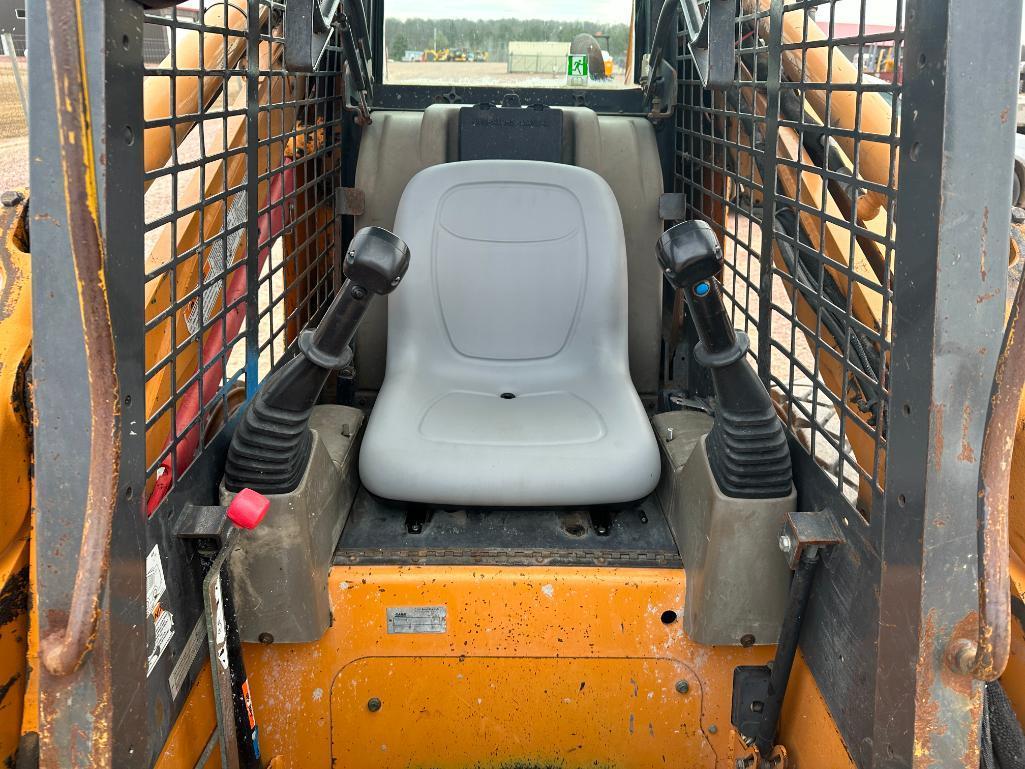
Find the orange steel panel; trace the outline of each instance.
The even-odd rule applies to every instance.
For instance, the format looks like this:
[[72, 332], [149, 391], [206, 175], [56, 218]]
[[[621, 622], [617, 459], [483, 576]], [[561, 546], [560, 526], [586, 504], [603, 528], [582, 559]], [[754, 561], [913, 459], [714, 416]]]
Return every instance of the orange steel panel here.
[[[707, 767], [715, 764], [715, 755], [701, 724], [702, 693], [695, 670], [673, 659], [566, 657], [529, 658], [450, 656], [446, 657], [372, 657], [354, 661], [341, 670], [331, 684], [332, 762], [337, 769], [391, 769], [404, 766], [461, 767], [481, 765], [549, 766], [557, 759], [561, 766]], [[690, 682], [686, 694], [676, 690], [677, 681]], [[381, 702], [378, 711], [367, 707], [372, 697]]]
[[23, 704], [28, 673], [26, 658], [30, 652], [29, 625], [32, 586], [29, 565], [29, 539], [32, 484], [30, 416], [25, 404], [26, 376], [31, 356], [31, 269], [25, 226], [26, 202], [16, 206], [0, 208], [0, 366], [0, 484], [4, 497], [0, 512], [0, 765], [12, 765], [23, 726], [24, 715]]
[[[507, 664], [531, 658], [534, 664], [520, 669], [517, 684], [527, 701], [560, 684], [544, 672], [557, 669], [557, 658], [619, 659], [618, 676], [631, 666], [638, 681], [653, 657], [695, 669], [690, 692], [715, 692], [701, 698], [701, 716], [677, 742], [680, 755], [705, 756], [707, 740], [713, 754], [729, 755], [729, 704], [733, 665], [765, 662], [772, 648], [721, 649], [722, 665], [701, 667], [712, 651], [689, 643], [678, 620], [667, 626], [659, 619], [665, 610], [682, 611], [684, 588], [683, 571], [628, 569], [465, 567], [337, 567], [330, 577], [334, 624], [318, 645], [248, 647], [247, 664], [261, 727], [262, 749], [269, 755], [283, 755], [295, 767], [317, 764], [332, 754], [331, 702], [337, 687], [347, 685], [352, 661], [366, 657], [389, 658], [415, 674], [412, 658], [476, 658], [503, 658]], [[493, 756], [523, 757], [523, 730], [537, 721], [557, 720], [566, 734], [594, 728], [590, 718], [574, 722], [570, 711], [521, 711], [518, 722], [488, 744], [472, 741], [459, 745], [459, 761], [445, 766], [501, 765]], [[411, 606], [446, 606], [447, 632], [435, 634], [388, 634], [386, 609]], [[432, 717], [439, 751], [453, 750], [450, 717], [425, 705], [423, 730]], [[420, 765], [426, 747], [411, 740], [393, 748], [391, 766]], [[441, 664], [425, 667], [417, 691], [445, 689], [451, 673]], [[621, 762], [629, 752], [629, 731], [625, 730], [608, 747]], [[408, 675], [392, 676], [394, 692], [414, 689]], [[336, 757], [345, 749], [345, 726], [334, 734]], [[621, 719], [629, 720], [630, 701], [625, 697], [619, 705]], [[547, 756], [573, 762], [573, 754]], [[565, 661], [564, 675], [572, 675], [573, 665]], [[663, 717], [680, 717], [678, 711]]]
[[215, 727], [215, 708], [209, 664], [207, 663], [200, 673], [196, 683], [189, 695], [187, 704], [172, 729], [154, 769], [220, 769], [220, 751], [215, 749], [204, 767], [197, 767], [197, 763], [201, 757], [203, 750]]
[[[352, 565], [333, 568], [329, 580], [333, 625], [318, 643], [299, 645], [246, 645], [245, 656], [263, 754], [276, 769], [314, 767], [490, 767], [535, 765], [698, 768], [733, 769], [740, 744], [729, 722], [734, 667], [771, 660], [773, 647], [708, 647], [695, 644], [684, 634], [680, 620], [663, 624], [663, 611], [683, 612], [684, 571], [660, 569], [464, 566], [417, 567]], [[799, 660], [784, 711], [783, 740], [790, 756], [800, 757], [800, 766], [845, 769], [852, 766], [808, 669]], [[198, 756], [213, 725], [208, 667], [191, 693], [156, 769], [179, 769]], [[446, 606], [446, 632], [407, 634], [388, 633], [387, 608]], [[376, 696], [382, 705], [373, 713], [367, 705]], [[677, 681], [687, 681], [686, 693], [677, 690]]]
[[13, 766], [23, 724], [23, 704], [25, 699], [27, 671], [26, 660], [29, 629], [29, 592], [28, 575], [29, 553], [29, 527], [27, 521], [20, 533], [0, 554], [0, 583], [2, 602], [0, 606], [0, 765]]
[[818, 687], [800, 651], [792, 671], [780, 723], [779, 743], [785, 746], [793, 768], [800, 769], [804, 768], [825, 769], [853, 769], [854, 763], [847, 751]]

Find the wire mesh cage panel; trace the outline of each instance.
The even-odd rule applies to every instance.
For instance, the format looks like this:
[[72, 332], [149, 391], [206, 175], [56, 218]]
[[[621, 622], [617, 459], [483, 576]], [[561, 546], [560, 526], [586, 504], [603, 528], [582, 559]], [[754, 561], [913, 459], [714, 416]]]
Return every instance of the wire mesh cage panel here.
[[332, 296], [336, 280], [334, 195], [340, 181], [341, 83], [337, 72], [338, 50], [330, 49], [319, 73], [299, 77], [285, 72], [283, 64], [283, 4], [269, 0], [209, 0], [191, 10], [187, 7], [146, 14], [147, 51], [166, 50], [162, 58], [148, 55], [144, 83], [144, 112], [146, 270], [145, 303], [147, 487], [151, 511], [214, 437], [233, 409], [251, 395], [260, 380], [288, 354], [299, 333]]
[[736, 326], [750, 335], [752, 358], [787, 424], [839, 491], [866, 518], [883, 491], [889, 390], [887, 370], [891, 346], [892, 290], [903, 34], [902, 3], [888, 4], [888, 12], [867, 0], [808, 0], [780, 3], [769, 0], [741, 0], [736, 30], [737, 58], [735, 81], [725, 92], [703, 90], [684, 44], [679, 47], [680, 109], [677, 115], [676, 171], [678, 188], [685, 192], [690, 215], [710, 221], [723, 242], [726, 264], [721, 282]]

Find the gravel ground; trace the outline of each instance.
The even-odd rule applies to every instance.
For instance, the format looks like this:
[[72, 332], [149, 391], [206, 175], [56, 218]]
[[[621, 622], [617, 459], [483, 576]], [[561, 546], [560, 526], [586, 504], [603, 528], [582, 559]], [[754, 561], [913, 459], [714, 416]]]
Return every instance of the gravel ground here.
[[[387, 61], [385, 83], [397, 84], [443, 85], [447, 84], [468, 85], [503, 85], [514, 84], [520, 87], [560, 87], [566, 85], [566, 73], [561, 70], [554, 74], [522, 73], [509, 73], [507, 64], [499, 62], [407, 62]], [[606, 82], [590, 81], [588, 88], [622, 88], [622, 70], [614, 74], [613, 79]]]
[[[27, 188], [29, 183], [28, 146], [28, 133], [27, 122], [19, 96], [13, 70], [8, 59], [4, 56], [0, 61], [0, 191], [22, 188]], [[20, 58], [18, 62], [23, 85], [27, 86], [27, 65], [24, 58]]]
[[27, 134], [19, 137], [0, 139], [0, 191], [22, 188], [27, 188], [29, 184], [29, 146]]

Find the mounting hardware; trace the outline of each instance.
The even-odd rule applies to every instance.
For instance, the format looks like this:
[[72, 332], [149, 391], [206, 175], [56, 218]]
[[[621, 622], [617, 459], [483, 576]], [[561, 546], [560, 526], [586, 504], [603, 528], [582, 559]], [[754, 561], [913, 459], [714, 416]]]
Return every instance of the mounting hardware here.
[[794, 571], [786, 611], [772, 664], [760, 666], [738, 666], [734, 672], [731, 722], [748, 745], [753, 746], [758, 756], [770, 756], [762, 765], [779, 767], [785, 765], [786, 753], [776, 750], [776, 739], [780, 714], [797, 649], [815, 572], [824, 551], [845, 541], [829, 511], [787, 513], [783, 530], [779, 536], [779, 543]]
[[802, 557], [807, 550], [826, 548], [844, 543], [845, 539], [842, 531], [831, 514], [827, 510], [818, 512], [792, 512], [787, 514], [779, 539], [780, 548], [787, 557], [789, 567], [793, 570], [797, 569]]
[[376, 697], [373, 697], [368, 700], [367, 708], [371, 713], [375, 713], [381, 710], [382, 706], [382, 703], [380, 699]]
[[615, 513], [607, 510], [593, 510], [589, 513], [595, 534], [600, 537], [606, 537], [610, 535]]
[[688, 681], [684, 680], [680, 680], [676, 682], [675, 687], [676, 691], [681, 694], [687, 694], [689, 691], [689, 685]]
[[676, 102], [677, 80], [677, 72], [668, 62], [666, 56], [675, 54], [675, 45], [679, 0], [665, 0], [659, 13], [653, 35], [650, 52], [644, 54], [642, 60], [640, 84], [644, 92], [644, 105], [649, 111], [649, 119], [654, 121], [663, 120], [672, 114]]
[[428, 506], [420, 504], [410, 504], [407, 510], [405, 520], [405, 527], [408, 534], [418, 535], [422, 533], [432, 517], [432, 512]]
[[785, 533], [780, 535], [778, 542], [780, 549], [783, 553], [788, 555], [792, 552], [794, 545], [793, 541], [788, 534]]

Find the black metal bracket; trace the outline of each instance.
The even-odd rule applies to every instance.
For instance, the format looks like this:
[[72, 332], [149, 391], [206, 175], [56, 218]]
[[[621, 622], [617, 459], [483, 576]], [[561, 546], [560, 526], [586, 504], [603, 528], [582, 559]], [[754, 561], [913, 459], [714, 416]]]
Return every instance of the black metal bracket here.
[[346, 108], [357, 114], [357, 124], [367, 125], [371, 122], [369, 105], [372, 99], [374, 82], [370, 37], [363, 0], [288, 0], [285, 12], [285, 68], [292, 72], [312, 73], [321, 69], [325, 54], [333, 41], [341, 49], [345, 62]]
[[335, 193], [335, 214], [338, 216], [361, 216], [365, 214], [366, 206], [365, 192], [362, 189], [354, 187], [337, 187]]
[[285, 48], [284, 55], [285, 67], [290, 71], [311, 73], [318, 70], [333, 35], [333, 26], [342, 0], [289, 0], [286, 7], [284, 23], [285, 37]]
[[674, 44], [679, 8], [679, 0], [665, 0], [660, 11], [653, 34], [650, 50], [642, 59], [640, 84], [644, 93], [644, 104], [649, 113], [649, 119], [655, 121], [665, 119], [672, 114], [676, 99], [677, 83], [677, 71], [667, 62], [667, 56], [674, 55]]
[[700, 81], [705, 88], [724, 91], [733, 85], [736, 66], [736, 0], [709, 0], [703, 14], [696, 0], [665, 0], [658, 16], [650, 50], [643, 58], [641, 82], [650, 119], [654, 121], [665, 119], [672, 114], [676, 99], [677, 72], [667, 61], [668, 56], [674, 56], [678, 14], [682, 11], [685, 38]]
[[422, 533], [431, 520], [432, 516], [432, 510], [427, 505], [419, 504], [410, 504], [406, 512], [405, 521], [405, 526], [407, 534], [418, 535]]
[[844, 539], [829, 511], [789, 513], [779, 538], [779, 544], [794, 572], [787, 606], [773, 662], [765, 666], [740, 666], [734, 670], [731, 722], [745, 743], [754, 750], [753, 761], [756, 769], [767, 766], [774, 750], [780, 714], [800, 638], [803, 621], [815, 575], [823, 551], [843, 543]]
[[681, 4], [689, 49], [702, 84], [706, 89], [725, 90], [733, 85], [735, 72], [736, 24], [736, 4], [734, 0], [709, 0], [704, 15], [700, 11], [696, 0], [682, 0]]
[[752, 739], [758, 732], [761, 725], [766, 704], [770, 696], [769, 691], [771, 676], [771, 668], [767, 665], [739, 666], [734, 670], [731, 715], [731, 722], [743, 738]]
[[833, 515], [826, 511], [818, 512], [792, 512], [787, 514], [780, 536], [779, 545], [781, 550], [787, 558], [790, 570], [796, 570], [806, 550], [813, 548], [820, 550], [844, 543], [845, 538]]
[[137, 0], [137, 2], [147, 10], [157, 10], [169, 8], [180, 4], [186, 0]]
[[223, 547], [233, 526], [226, 515], [226, 508], [222, 506], [213, 506], [185, 504], [176, 525], [176, 534], [181, 539], [191, 542], [200, 555], [214, 557]]
[[593, 530], [598, 537], [609, 537], [617, 511], [609, 509], [602, 508], [590, 511], [590, 516]]

